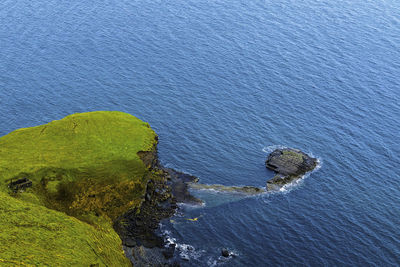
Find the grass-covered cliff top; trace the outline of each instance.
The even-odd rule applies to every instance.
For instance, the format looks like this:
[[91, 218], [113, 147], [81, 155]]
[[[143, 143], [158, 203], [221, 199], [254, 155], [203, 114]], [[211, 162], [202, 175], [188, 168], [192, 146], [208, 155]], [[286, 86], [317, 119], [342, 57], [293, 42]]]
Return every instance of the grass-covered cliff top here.
[[[138, 157], [136, 152], [151, 150], [154, 144], [155, 133], [148, 124], [128, 114], [120, 112], [91, 112], [71, 115], [61, 120], [51, 122], [45, 125], [20, 129], [0, 138], [0, 167], [1, 181], [5, 181], [16, 176], [22, 172], [36, 172], [41, 169], [50, 167], [55, 168], [74, 169], [93, 172], [101, 177], [114, 174], [126, 177], [130, 176], [134, 173], [142, 172], [142, 163]], [[6, 187], [3, 185], [0, 190], [4, 191]]]
[[[154, 151], [156, 146], [156, 135], [148, 124], [126, 113], [101, 111], [70, 115], [60, 120], [36, 127], [20, 129], [0, 138], [0, 229], [0, 264], [19, 265], [88, 265], [98, 263], [102, 265], [124, 265], [129, 264], [123, 254], [121, 248], [121, 242], [111, 226], [111, 221], [131, 207], [140, 205], [147, 181], [148, 168], [138, 156], [138, 151]], [[25, 177], [32, 182], [32, 186], [23, 192], [15, 192], [8, 187], [8, 183]]]

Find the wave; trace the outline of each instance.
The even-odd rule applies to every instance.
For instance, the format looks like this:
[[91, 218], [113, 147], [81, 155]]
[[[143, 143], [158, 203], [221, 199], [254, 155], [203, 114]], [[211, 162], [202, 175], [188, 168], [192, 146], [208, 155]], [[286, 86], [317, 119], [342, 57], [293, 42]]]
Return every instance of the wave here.
[[181, 260], [183, 260], [188, 261], [193, 259], [196, 260], [200, 258], [205, 252], [204, 250], [196, 250], [195, 247], [189, 244], [179, 243], [177, 242], [176, 238], [172, 237], [172, 235], [171, 231], [164, 229], [163, 230], [164, 226], [162, 223], [160, 226], [162, 235], [164, 239], [165, 243], [165, 247], [167, 247], [174, 243], [175, 247], [175, 251]]
[[178, 207], [184, 209], [195, 209], [202, 208], [206, 207], [206, 203], [204, 201], [201, 203], [196, 204], [184, 203], [177, 203]]
[[226, 265], [231, 259], [239, 256], [240, 254], [235, 250], [230, 250], [228, 249], [230, 253], [229, 257], [218, 256], [217, 258], [210, 256], [207, 261], [207, 266], [213, 267], [214, 266], [222, 265], [226, 266]]
[[271, 146], [267, 146], [262, 149], [262, 151], [266, 153], [270, 153], [277, 149], [284, 149], [288, 148], [287, 146], [279, 145], [269, 145]]
[[[203, 249], [196, 249], [193, 245], [182, 243], [177, 242], [177, 239], [172, 236], [172, 232], [166, 229], [168, 225], [160, 225], [162, 235], [164, 238], [166, 248], [172, 244], [176, 245], [175, 246], [175, 252], [178, 259], [180, 261], [188, 262], [189, 260], [192, 264], [190, 265], [202, 262], [207, 264], [207, 266], [215, 266], [222, 265], [226, 266], [230, 260], [241, 255], [236, 249], [232, 249], [228, 248], [229, 252], [229, 256], [225, 257], [221, 255], [216, 255], [207, 251]], [[218, 252], [218, 247], [214, 249]]]

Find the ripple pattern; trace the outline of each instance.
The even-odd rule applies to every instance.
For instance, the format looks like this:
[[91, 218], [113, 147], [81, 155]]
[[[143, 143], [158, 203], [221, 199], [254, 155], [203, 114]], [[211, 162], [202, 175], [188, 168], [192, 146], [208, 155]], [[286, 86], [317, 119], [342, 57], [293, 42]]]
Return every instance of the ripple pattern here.
[[[219, 202], [200, 209], [187, 209], [187, 216], [204, 215], [196, 222], [166, 225], [177, 242], [191, 245], [200, 253], [185, 266], [223, 265], [228, 266], [400, 266], [400, 210], [399, 206], [400, 184], [400, 2], [393, 0], [343, 0], [339, 1], [287, 0], [230, 0], [144, 1], [132, 0], [70, 1], [3, 0], [0, 5], [0, 136], [18, 128], [32, 126], [61, 118], [71, 113], [95, 110], [119, 110], [133, 114], [150, 123], [160, 137], [159, 154], [163, 164], [197, 175], [205, 183], [264, 186], [266, 180], [274, 175], [263, 166], [266, 155], [262, 148], [274, 145], [283, 145], [308, 151], [323, 159], [323, 167], [287, 193]], [[226, 262], [218, 259], [220, 247], [229, 247], [239, 256]]]

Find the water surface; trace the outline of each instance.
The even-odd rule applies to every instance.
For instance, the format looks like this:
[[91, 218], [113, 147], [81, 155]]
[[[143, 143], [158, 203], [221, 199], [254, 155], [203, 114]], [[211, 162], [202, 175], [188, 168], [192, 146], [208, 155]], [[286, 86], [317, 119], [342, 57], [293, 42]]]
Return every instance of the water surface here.
[[[322, 159], [322, 168], [286, 192], [249, 198], [205, 195], [206, 206], [198, 209], [186, 208], [183, 217], [175, 218], [176, 223], [165, 223], [164, 227], [178, 243], [194, 246], [188, 266], [224, 265], [228, 266], [259, 265], [365, 266], [400, 265], [400, 174], [400, 107], [400, 2], [392, 0], [323, 0], [271, 0], [167, 1], [103, 0], [99, 1], [53, 0], [2, 0], [0, 8], [0, 136], [20, 127], [28, 127], [59, 119], [71, 113], [98, 110], [118, 110], [130, 113], [148, 122], [160, 137], [159, 152], [162, 163], [197, 176], [205, 183], [264, 186], [273, 173], [265, 169], [264, 162], [269, 146], [280, 145], [299, 148]], [[224, 262], [218, 259], [222, 246], [236, 252], [237, 257]], [[184, 220], [199, 217], [197, 221]]]

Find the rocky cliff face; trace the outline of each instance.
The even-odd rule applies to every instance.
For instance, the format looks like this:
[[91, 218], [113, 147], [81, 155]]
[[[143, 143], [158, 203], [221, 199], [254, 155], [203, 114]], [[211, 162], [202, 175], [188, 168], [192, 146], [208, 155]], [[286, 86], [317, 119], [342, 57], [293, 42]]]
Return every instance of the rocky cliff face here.
[[157, 150], [155, 146], [153, 151], [149, 151], [144, 153], [140, 153], [140, 157], [149, 168], [147, 175], [148, 182], [142, 204], [138, 207], [132, 209], [121, 216], [114, 221], [114, 228], [121, 238], [127, 256], [135, 266], [177, 266], [179, 264], [174, 257], [175, 247], [173, 244], [167, 244], [162, 237], [157, 234], [161, 220], [171, 217], [175, 212], [177, 208], [177, 203], [182, 203], [201, 204], [202, 201], [192, 196], [188, 191], [188, 182], [196, 182], [199, 178], [171, 169], [160, 166], [157, 156]]
[[164, 181], [157, 179], [151, 179], [148, 183], [144, 201], [140, 207], [132, 209], [118, 218], [114, 223], [114, 228], [121, 238], [126, 254], [135, 266], [147, 266], [170, 265], [174, 262], [164, 255], [169, 253], [173, 255], [174, 251], [170, 252], [170, 248], [165, 248], [165, 244], [163, 238], [156, 234], [160, 221], [167, 218], [171, 217], [174, 213], [177, 207], [176, 200], [171, 194], [171, 189]]

